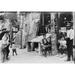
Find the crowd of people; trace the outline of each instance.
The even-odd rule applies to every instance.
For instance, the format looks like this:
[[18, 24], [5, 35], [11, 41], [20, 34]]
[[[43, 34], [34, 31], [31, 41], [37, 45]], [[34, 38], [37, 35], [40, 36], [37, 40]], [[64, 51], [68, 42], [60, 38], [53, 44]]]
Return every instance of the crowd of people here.
[[[60, 40], [58, 40], [59, 47], [58, 50], [59, 55], [60, 54], [64, 54], [64, 52], [67, 56], [67, 61], [70, 61], [72, 59], [73, 61], [73, 43], [74, 35], [74, 31], [72, 27], [71, 28], [69, 27], [67, 31], [67, 36], [66, 37], [62, 36]], [[9, 31], [5, 30], [7, 29], [3, 29], [1, 30], [0, 31], [0, 56], [1, 54], [0, 58], [1, 56], [1, 61], [4, 62], [5, 60], [9, 60], [9, 54], [10, 52], [9, 47], [12, 47], [12, 54], [14, 57], [14, 52], [17, 56], [16, 46], [15, 48], [15, 41], [14, 43], [13, 41], [11, 46]], [[52, 55], [52, 47], [51, 36], [47, 38], [46, 39], [46, 34], [44, 34], [43, 37], [41, 45], [42, 56], [43, 54], [46, 58], [48, 54], [51, 55]]]
[[[66, 31], [66, 35], [65, 36], [63, 32], [61, 36], [59, 40], [58, 38], [57, 48], [58, 46], [57, 50], [58, 48], [58, 54], [62, 55], [65, 54], [67, 55], [67, 61], [71, 61], [71, 59], [74, 60], [73, 53], [73, 43], [74, 35], [74, 31], [73, 26], [68, 26]], [[42, 43], [42, 52], [44, 56], [47, 56], [47, 51], [50, 55], [50, 52], [52, 55], [52, 48], [51, 37], [46, 38], [46, 37], [45, 33], [43, 36]], [[69, 25], [71, 24], [69, 23], [68, 23]], [[60, 34], [59, 33], [59, 35], [60, 35]]]
[[[13, 40], [11, 43], [10, 38], [10, 31], [9, 31], [5, 28], [2, 26], [1, 27], [1, 22], [3, 22], [3, 18], [1, 21], [0, 19], [0, 56], [1, 62], [6, 62], [4, 61], [9, 60], [9, 54], [10, 52], [9, 47], [12, 47], [12, 54], [14, 57], [14, 52], [17, 56], [16, 46], [15, 48], [15, 43]], [[74, 60], [73, 53], [73, 45], [74, 33], [73, 26], [69, 27], [68, 26], [66, 33], [67, 35], [66, 36], [62, 35], [60, 39], [59, 39], [57, 44], [58, 44], [57, 48], [58, 46], [57, 50], [58, 48], [58, 54], [62, 54], [60, 55], [66, 54], [67, 56], [67, 61], [70, 61], [71, 59]], [[43, 38], [41, 44], [41, 48], [42, 56], [43, 54], [46, 58], [48, 54], [51, 55], [52, 55], [52, 45], [51, 36], [47, 38], [46, 39], [46, 34], [43, 34]]]

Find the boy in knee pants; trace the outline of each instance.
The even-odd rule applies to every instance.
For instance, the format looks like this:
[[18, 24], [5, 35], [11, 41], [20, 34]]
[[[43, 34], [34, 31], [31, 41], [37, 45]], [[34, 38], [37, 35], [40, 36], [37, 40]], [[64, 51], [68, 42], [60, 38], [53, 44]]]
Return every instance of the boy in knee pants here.
[[12, 46], [12, 53], [13, 57], [15, 52], [16, 56], [17, 54], [15, 43], [13, 43]]

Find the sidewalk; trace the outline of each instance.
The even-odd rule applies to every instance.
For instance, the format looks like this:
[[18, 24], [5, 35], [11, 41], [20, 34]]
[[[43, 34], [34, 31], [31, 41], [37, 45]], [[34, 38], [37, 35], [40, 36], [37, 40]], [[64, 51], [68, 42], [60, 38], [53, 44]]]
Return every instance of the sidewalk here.
[[[24, 49], [17, 48], [16, 50], [18, 55], [22, 54], [28, 51], [27, 50], [26, 48]], [[12, 48], [10, 48], [10, 56], [12, 56]]]
[[14, 56], [10, 56], [10, 60], [4, 63], [38, 63], [42, 64], [40, 63], [45, 64], [55, 64], [53, 63], [58, 64], [74, 64], [74, 62], [72, 61], [67, 62], [66, 60], [67, 58], [64, 54], [63, 56], [61, 55], [49, 56], [45, 57], [41, 55], [40, 55], [36, 52], [35, 51], [29, 52], [28, 52], [24, 49], [18, 49], [18, 55], [16, 57], [16, 55]]

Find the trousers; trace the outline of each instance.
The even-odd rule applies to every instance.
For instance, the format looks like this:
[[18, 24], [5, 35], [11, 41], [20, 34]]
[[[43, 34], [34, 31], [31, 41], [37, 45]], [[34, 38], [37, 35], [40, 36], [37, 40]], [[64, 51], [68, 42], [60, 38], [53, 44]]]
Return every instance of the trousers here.
[[67, 54], [68, 60], [71, 60], [71, 56], [73, 60], [73, 40], [68, 39], [67, 42], [68, 40], [67, 49]]

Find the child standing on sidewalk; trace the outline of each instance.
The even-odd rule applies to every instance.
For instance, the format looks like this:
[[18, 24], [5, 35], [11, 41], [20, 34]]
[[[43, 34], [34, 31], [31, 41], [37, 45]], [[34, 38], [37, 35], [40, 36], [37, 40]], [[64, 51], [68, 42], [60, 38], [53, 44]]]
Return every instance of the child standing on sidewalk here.
[[66, 43], [66, 39], [65, 41], [64, 37], [62, 37], [61, 40], [59, 40], [60, 45], [59, 48], [61, 54], [65, 53], [67, 47]]
[[15, 42], [13, 42], [12, 47], [12, 54], [14, 57], [14, 52], [17, 56], [17, 52]]

